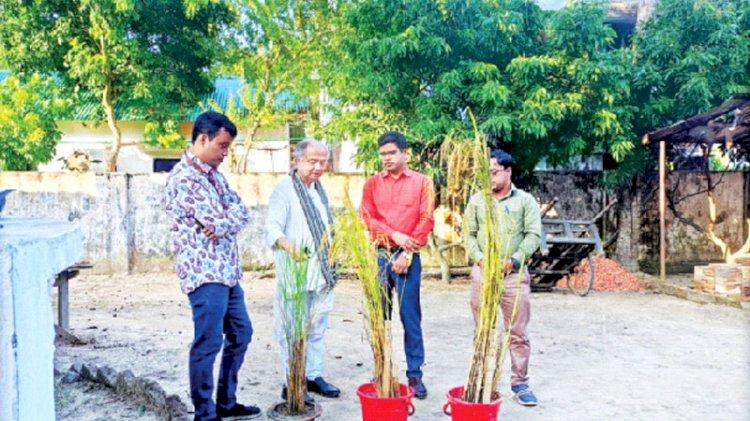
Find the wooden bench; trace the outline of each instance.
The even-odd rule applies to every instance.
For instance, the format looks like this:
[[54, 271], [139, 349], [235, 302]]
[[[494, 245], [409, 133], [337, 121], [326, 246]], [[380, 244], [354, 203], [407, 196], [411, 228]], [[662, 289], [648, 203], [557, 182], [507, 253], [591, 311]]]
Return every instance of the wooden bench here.
[[57, 274], [54, 284], [58, 289], [58, 326], [62, 329], [67, 330], [69, 327], [69, 297], [68, 282], [79, 274], [80, 270], [93, 268], [92, 264], [88, 262], [82, 261], [71, 266]]

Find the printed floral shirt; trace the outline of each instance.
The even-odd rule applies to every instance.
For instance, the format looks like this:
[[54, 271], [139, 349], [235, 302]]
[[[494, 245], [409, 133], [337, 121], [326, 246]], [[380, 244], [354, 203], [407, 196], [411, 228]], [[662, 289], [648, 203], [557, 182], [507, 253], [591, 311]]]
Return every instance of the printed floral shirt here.
[[[170, 218], [177, 272], [182, 292], [188, 294], [206, 283], [219, 283], [232, 287], [241, 279], [242, 274], [236, 237], [237, 233], [249, 222], [250, 214], [238, 195], [230, 188], [226, 179], [222, 174], [189, 152], [185, 152], [182, 158], [170, 172], [166, 187], [166, 211]], [[213, 242], [202, 232], [201, 225], [212, 230], [219, 238]]]

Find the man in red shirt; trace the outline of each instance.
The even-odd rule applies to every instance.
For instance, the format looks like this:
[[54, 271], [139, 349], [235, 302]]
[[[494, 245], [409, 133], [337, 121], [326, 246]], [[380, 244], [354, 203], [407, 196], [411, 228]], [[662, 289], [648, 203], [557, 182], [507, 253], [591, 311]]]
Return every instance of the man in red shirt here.
[[368, 179], [364, 187], [360, 213], [372, 237], [379, 245], [378, 261], [381, 281], [387, 289], [389, 298], [394, 287], [397, 291], [399, 302], [400, 316], [405, 332], [404, 344], [407, 363], [407, 376], [417, 398], [424, 399], [428, 393], [423, 383], [421, 366], [424, 362], [424, 347], [422, 338], [420, 296], [421, 268], [419, 249], [424, 246], [433, 227], [434, 192], [431, 178], [407, 168], [406, 138], [400, 132], [387, 132], [379, 138], [379, 154], [384, 171]]

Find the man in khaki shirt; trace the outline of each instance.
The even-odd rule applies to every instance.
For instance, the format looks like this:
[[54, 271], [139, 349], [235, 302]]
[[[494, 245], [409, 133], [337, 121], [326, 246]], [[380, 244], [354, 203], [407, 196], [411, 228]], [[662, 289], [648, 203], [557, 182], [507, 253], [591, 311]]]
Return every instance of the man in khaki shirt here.
[[[516, 188], [511, 182], [513, 162], [512, 156], [502, 150], [493, 150], [490, 155], [490, 168], [492, 195], [499, 222], [498, 231], [492, 234], [501, 236], [501, 255], [505, 262], [505, 287], [501, 301], [501, 306], [505, 326], [509, 324], [513, 310], [514, 303], [518, 293], [518, 307], [511, 327], [510, 350], [512, 367], [511, 388], [518, 402], [526, 406], [536, 406], [537, 400], [528, 385], [528, 368], [530, 353], [530, 344], [526, 330], [530, 317], [530, 277], [524, 263], [539, 247], [541, 242], [541, 222], [540, 211], [535, 199], [528, 193]], [[483, 193], [479, 192], [471, 197], [466, 208], [464, 220], [466, 225], [469, 257], [474, 263], [471, 274], [472, 281], [471, 306], [475, 322], [477, 321], [482, 289], [482, 274], [485, 240], [486, 219]], [[520, 269], [523, 271], [520, 287], [517, 283]]]

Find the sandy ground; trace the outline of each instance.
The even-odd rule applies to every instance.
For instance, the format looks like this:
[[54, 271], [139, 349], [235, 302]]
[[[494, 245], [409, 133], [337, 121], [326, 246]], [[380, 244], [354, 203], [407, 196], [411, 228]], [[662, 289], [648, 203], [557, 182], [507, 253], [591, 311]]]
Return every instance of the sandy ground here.
[[[535, 408], [522, 407], [510, 398], [507, 369], [501, 387], [503, 399], [500, 416], [516, 419], [660, 419], [750, 420], [750, 311], [715, 305], [702, 305], [667, 296], [644, 293], [592, 293], [585, 298], [559, 293], [539, 293], [532, 296], [532, 321], [529, 329], [532, 343], [531, 384], [541, 403]], [[56, 366], [63, 371], [76, 360], [126, 369], [158, 381], [168, 393], [176, 393], [189, 405], [187, 359], [192, 333], [190, 309], [172, 273], [129, 276], [81, 276], [71, 282], [71, 331], [90, 343], [82, 346], [60, 346], [56, 352]], [[426, 347], [425, 383], [430, 393], [426, 401], [415, 400], [416, 410], [413, 420], [449, 419], [440, 412], [448, 390], [466, 381], [472, 336], [472, 321], [468, 304], [468, 285], [465, 280], [450, 285], [425, 280], [422, 286], [423, 327]], [[323, 420], [360, 420], [356, 386], [371, 379], [370, 350], [364, 335], [359, 289], [353, 281], [343, 281], [336, 289], [336, 302], [327, 336], [325, 377], [344, 391], [340, 399], [317, 398], [323, 405]], [[250, 272], [243, 281], [247, 305], [256, 332], [240, 374], [239, 400], [266, 409], [279, 400], [281, 377], [276, 345], [272, 336], [272, 313], [273, 279], [260, 279]], [[59, 419], [79, 419], [151, 417], [134, 405], [127, 406], [97, 392], [100, 405], [87, 403], [78, 386], [58, 394]], [[394, 323], [395, 357], [403, 372], [405, 368], [400, 323]]]

